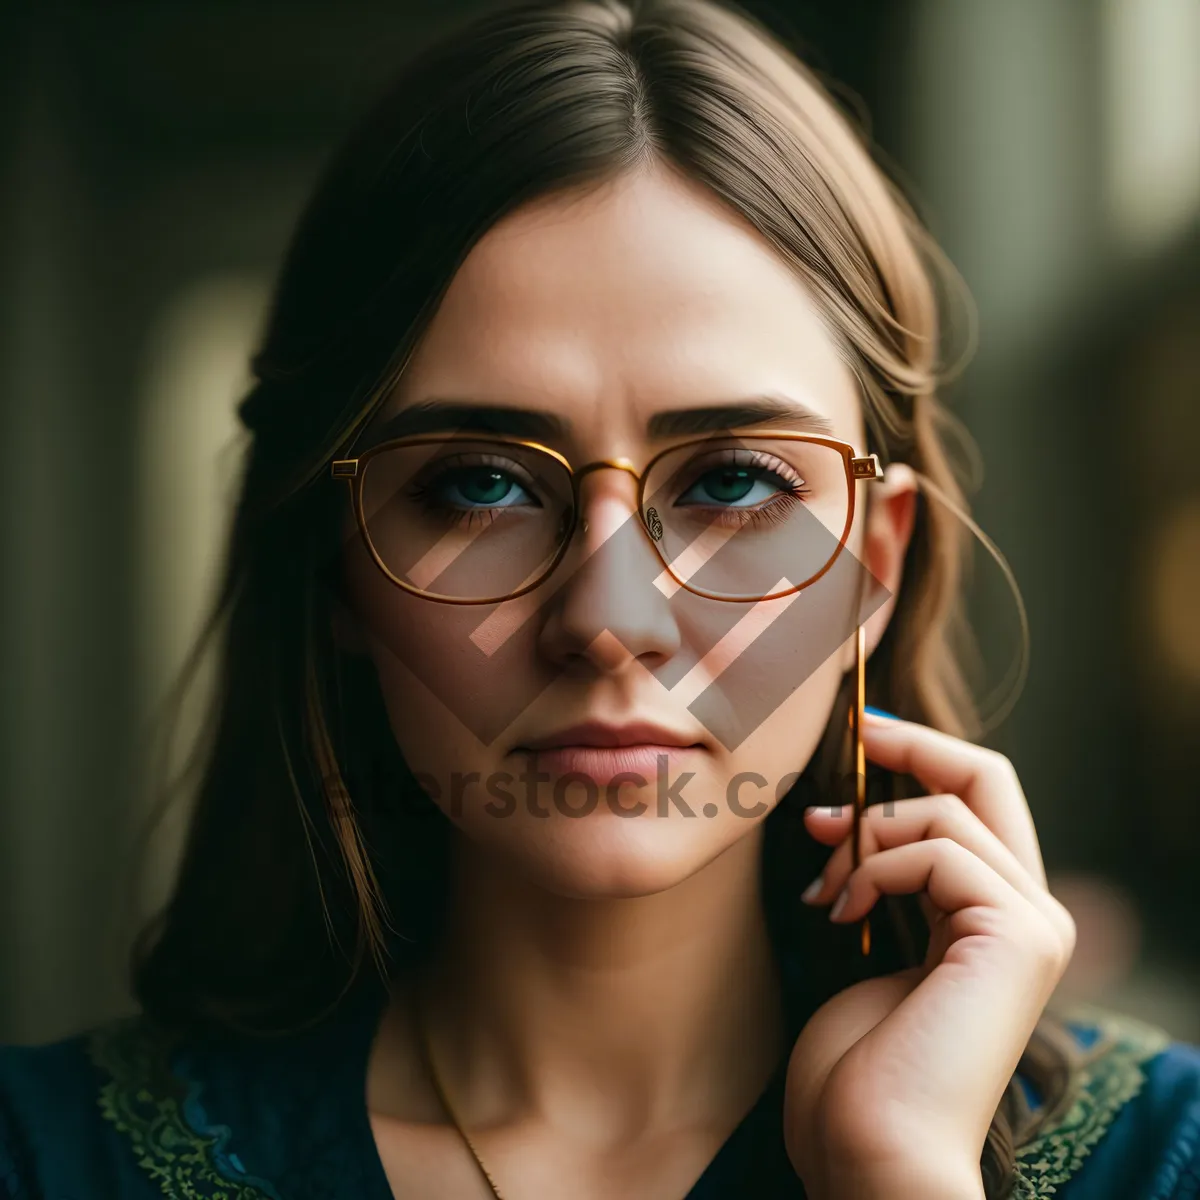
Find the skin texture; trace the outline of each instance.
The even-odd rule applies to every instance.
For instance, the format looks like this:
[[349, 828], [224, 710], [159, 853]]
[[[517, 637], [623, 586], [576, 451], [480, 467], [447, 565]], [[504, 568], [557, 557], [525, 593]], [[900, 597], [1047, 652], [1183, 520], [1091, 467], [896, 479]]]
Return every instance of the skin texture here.
[[[345, 572], [350, 606], [336, 626], [343, 647], [372, 658], [399, 747], [457, 826], [450, 925], [438, 961], [423, 981], [401, 981], [371, 1051], [366, 1097], [381, 1159], [397, 1195], [474, 1197], [491, 1195], [432, 1093], [415, 1045], [411, 1004], [420, 989], [438, 1068], [458, 1114], [507, 1199], [570, 1192], [579, 1198], [683, 1196], [749, 1107], [784, 1054], [777, 974], [757, 891], [762, 822], [775, 795], [750, 819], [723, 802], [733, 776], [754, 770], [773, 783], [803, 768], [815, 748], [854, 650], [844, 642], [736, 750], [723, 747], [651, 673], [695, 657], [716, 604], [629, 603], [623, 581], [655, 558], [648, 540], [612, 538], [636, 504], [632, 477], [605, 469], [586, 477], [581, 495], [588, 531], [577, 536], [551, 583], [492, 611], [509, 649], [491, 677], [463, 652], [480, 611], [430, 602], [395, 588], [373, 564], [349, 523]], [[577, 464], [624, 455], [640, 468], [663, 443], [646, 429], [652, 415], [766, 393], [798, 397], [863, 454], [864, 427], [853, 373], [802, 284], [754, 230], [699, 187], [657, 164], [588, 192], [543, 199], [516, 212], [483, 236], [460, 269], [382, 418], [436, 396], [554, 413], [569, 423], [569, 436], [552, 446]], [[930, 891], [932, 904], [968, 907], [939, 925], [938, 948], [959, 952], [941, 994], [918, 1006], [917, 978], [885, 980], [834, 999], [809, 1025], [791, 1060], [787, 1116], [792, 1159], [813, 1196], [892, 1195], [900, 1168], [917, 1195], [974, 1195], [980, 1146], [997, 1099], [1052, 987], [1070, 929], [1048, 894], [1028, 810], [1014, 778], [988, 752], [908, 725], [869, 734], [868, 753], [890, 767], [918, 753], [918, 776], [947, 797], [905, 802], [905, 816], [873, 829], [842, 920], [860, 919], [879, 891]], [[526, 742], [585, 719], [657, 721], [696, 739], [675, 767], [694, 773], [685, 792], [692, 808], [719, 801], [710, 819], [658, 814], [653, 783], [621, 790], [623, 804], [647, 803], [647, 814], [630, 819], [602, 804], [582, 819], [557, 811], [547, 784], [508, 818], [489, 816], [483, 789], [453, 789], [453, 773], [523, 771]], [[872, 573], [868, 651], [887, 627], [914, 514], [915, 479], [899, 465], [861, 496], [848, 548]], [[545, 681], [545, 691], [487, 745], [462, 720], [505, 691]], [[908, 1100], [896, 1081], [913, 1081], [920, 1138], [939, 1147], [933, 1159], [912, 1156], [914, 1141], [879, 1134]], [[961, 1071], [962, 1048], [940, 1012], [957, 997], [981, 1061], [977, 1073]], [[810, 832], [833, 847], [849, 833], [847, 812], [809, 816]], [[848, 846], [836, 852], [817, 902], [830, 902], [848, 875]], [[801, 597], [844, 613], [855, 598], [817, 583]], [[760, 668], [787, 672], [786, 658]]]

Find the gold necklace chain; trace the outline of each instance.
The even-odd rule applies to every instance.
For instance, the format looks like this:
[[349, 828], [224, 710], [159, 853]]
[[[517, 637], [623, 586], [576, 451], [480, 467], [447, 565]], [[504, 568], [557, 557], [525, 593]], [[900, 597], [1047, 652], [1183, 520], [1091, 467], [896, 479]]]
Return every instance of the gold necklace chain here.
[[501, 1193], [470, 1138], [457, 1116], [435, 1067], [423, 1001], [418, 994], [414, 994], [414, 1007], [420, 1045], [426, 1069], [439, 1103], [465, 1145], [496, 1200], [504, 1200]]

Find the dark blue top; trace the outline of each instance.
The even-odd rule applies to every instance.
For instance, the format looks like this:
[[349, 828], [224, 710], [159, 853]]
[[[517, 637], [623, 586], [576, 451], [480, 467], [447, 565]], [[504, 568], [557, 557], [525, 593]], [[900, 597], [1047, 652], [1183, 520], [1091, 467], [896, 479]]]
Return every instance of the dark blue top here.
[[[381, 992], [363, 992], [330, 1021], [309, 1032], [271, 1039], [225, 1034], [171, 1036], [137, 1016], [46, 1046], [0, 1048], [0, 1197], [27, 1200], [145, 1200], [164, 1196], [201, 1200], [393, 1200], [371, 1132], [365, 1101], [365, 1063], [380, 1013]], [[1155, 1027], [1091, 1008], [1073, 1013], [1069, 1027], [1083, 1055], [1077, 1088], [1038, 1137], [1020, 1150], [1014, 1200], [1053, 1196], [1058, 1200], [1198, 1200], [1200, 1196], [1200, 1049], [1173, 1042]], [[784, 1151], [781, 1122], [785, 1063], [684, 1200], [802, 1200], [804, 1193]], [[1025, 1084], [1026, 1096], [1035, 1111], [1040, 1098]]]

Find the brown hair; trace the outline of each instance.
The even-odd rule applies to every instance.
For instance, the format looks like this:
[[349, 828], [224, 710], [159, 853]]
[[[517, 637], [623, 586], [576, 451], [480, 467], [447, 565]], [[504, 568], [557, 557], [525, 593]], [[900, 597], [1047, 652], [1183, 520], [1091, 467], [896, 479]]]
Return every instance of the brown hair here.
[[[868, 666], [868, 700], [899, 714], [963, 736], [979, 732], [961, 662], [960, 576], [966, 541], [951, 507], [965, 504], [951, 464], [947, 419], [938, 399], [942, 263], [918, 221], [814, 75], [753, 19], [707, 0], [557, 0], [491, 12], [419, 55], [327, 166], [290, 246], [241, 416], [253, 435], [218, 602], [180, 683], [183, 689], [209, 646], [220, 640], [219, 678], [206, 736], [196, 749], [197, 801], [174, 896], [135, 954], [135, 989], [146, 1010], [164, 1019], [277, 1029], [327, 1010], [369, 960], [411, 962], [435, 939], [444, 881], [447, 822], [409, 805], [401, 815], [370, 802], [382, 794], [420, 799], [389, 729], [372, 672], [337, 652], [330, 630], [344, 493], [327, 470], [388, 394], [461, 261], [486, 229], [525, 201], [563, 189], [597, 184], [650, 160], [665, 161], [705, 186], [758, 230], [806, 283], [860, 382], [871, 450], [915, 467], [938, 502], [921, 501], [893, 621]], [[807, 962], [831, 964], [817, 991], [839, 991], [856, 968], [822, 922], [795, 904], [795, 882], [817, 872], [819, 848], [788, 836], [779, 807], [768, 821], [763, 886], [778, 937], [802, 941]], [[989, 1198], [1010, 1190], [1020, 1108], [1015, 1080], [994, 1120], [982, 1160]], [[1066, 1061], [1045, 1021], [1021, 1063], [1052, 1104], [1067, 1082]], [[894, 938], [885, 931], [871, 966], [890, 971], [912, 960], [918, 923], [896, 903]], [[809, 770], [827, 779], [841, 708]], [[403, 936], [388, 940], [389, 913]]]

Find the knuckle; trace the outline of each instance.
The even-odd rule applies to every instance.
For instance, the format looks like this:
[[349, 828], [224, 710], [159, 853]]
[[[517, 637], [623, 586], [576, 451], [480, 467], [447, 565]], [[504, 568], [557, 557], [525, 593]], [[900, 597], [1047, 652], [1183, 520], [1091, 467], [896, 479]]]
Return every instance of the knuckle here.
[[933, 804], [935, 818], [943, 821], [952, 822], [960, 818], [965, 807], [964, 801], [956, 795], [946, 793], [931, 797]]
[[1015, 782], [1018, 778], [1015, 766], [1007, 756], [996, 750], [988, 749], [985, 754], [989, 772], [999, 780]]
[[1000, 908], [981, 906], [973, 912], [973, 921], [980, 930], [1002, 941], [1018, 947], [1022, 945], [1023, 938], [1017, 927], [1012, 914]]
[[937, 836], [929, 840], [929, 845], [933, 854], [940, 859], [951, 859], [957, 856], [969, 853], [959, 842], [949, 836]]
[[1077, 929], [1075, 921], [1072, 915], [1057, 899], [1055, 903], [1059, 919], [1058, 923], [1068, 959], [1073, 954], [1077, 940]]
[[1029, 936], [1026, 943], [1035, 960], [1051, 973], [1061, 974], [1069, 963], [1073, 950], [1073, 937], [1067, 937], [1049, 921], [1043, 921], [1037, 934]]
[[1075, 929], [1073, 923], [1066, 943], [1065, 960], [1064, 966], [1071, 961], [1074, 955], [1077, 944]]

